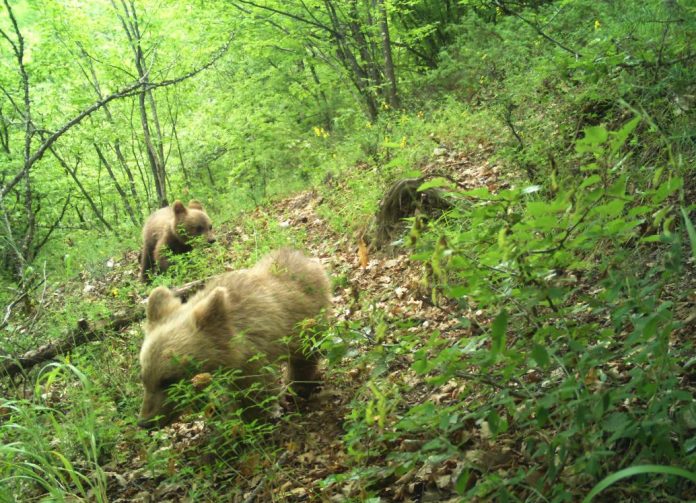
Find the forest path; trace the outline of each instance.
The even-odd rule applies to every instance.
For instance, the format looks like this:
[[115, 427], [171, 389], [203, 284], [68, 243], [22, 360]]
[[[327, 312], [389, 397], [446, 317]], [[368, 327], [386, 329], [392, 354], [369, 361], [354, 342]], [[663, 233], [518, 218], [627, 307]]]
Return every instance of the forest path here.
[[[425, 285], [423, 264], [409, 259], [410, 250], [400, 247], [389, 253], [371, 253], [359, 245], [359, 237], [334, 230], [321, 215], [320, 206], [327, 203], [315, 190], [307, 190], [245, 215], [245, 219], [271, 218], [285, 228], [301, 230], [304, 236], [305, 252], [320, 259], [337, 281], [332, 302], [334, 324], [350, 332], [351, 344], [360, 353], [372, 351], [378, 345], [396, 345], [403, 331], [420, 334], [425, 342], [435, 330], [453, 342], [476, 331], [479, 323], [488, 323], [483, 312], [465, 313], [474, 323], [466, 329], [461, 326], [462, 308], [442, 299], [434, 306], [429, 288]], [[350, 353], [333, 369], [322, 363], [324, 384], [321, 390], [305, 402], [285, 405], [284, 418], [267, 443], [231, 463], [229, 472], [215, 474], [215, 481], [210, 481], [218, 492], [228, 486], [236, 501], [343, 501], [362, 496], [359, 480], [342, 481], [323, 491], [319, 482], [327, 477], [345, 472], [356, 466], [346, 449], [344, 422], [351, 409], [351, 401], [373, 399], [362, 387], [371, 378], [375, 365], [355, 357], [359, 364], [352, 366]], [[381, 495], [384, 501], [405, 501], [417, 494], [443, 502], [455, 496], [452, 487], [459, 470], [458, 461], [443, 462], [436, 473], [415, 469], [398, 479], [385, 480]], [[486, 162], [483, 151], [481, 157], [473, 159], [454, 153], [448, 153], [422, 169], [423, 174], [446, 173], [467, 189], [485, 186], [494, 191], [501, 187], [497, 168]], [[386, 379], [404, 390], [404, 401], [410, 407], [429, 401], [440, 403], [455, 399], [461, 388], [456, 382], [439, 389], [437, 395], [431, 395], [424, 376], [417, 375], [410, 369], [413, 354], [404, 354], [388, 363]], [[145, 459], [135, 456], [135, 471], [125, 478], [141, 482], [137, 493], [131, 483], [114, 501], [185, 501], [187, 488], [163, 479], [143, 481]], [[202, 463], [196, 448], [206, 442], [207, 428], [201, 420], [190, 423], [176, 423], [166, 432], [177, 463], [169, 468], [172, 474], [191, 463]], [[226, 235], [222, 240], [251, 239], [236, 228], [236, 236]], [[407, 451], [420, 444], [413, 438], [414, 444], [397, 446]], [[333, 190], [343, 189], [340, 181]]]
[[[332, 298], [333, 314], [337, 323], [354, 331], [361, 340], [360, 351], [370, 351], [376, 344], [393, 345], [404, 330], [421, 334], [424, 341], [436, 330], [453, 341], [471, 334], [472, 328], [461, 328], [459, 321], [463, 313], [455, 304], [441, 299], [437, 306], [432, 303], [430, 289], [425, 285], [423, 263], [410, 260], [410, 250], [399, 246], [390, 253], [371, 253], [359, 244], [359, 236], [334, 231], [318, 210], [325, 200], [314, 191], [305, 191], [274, 204], [271, 213], [284, 225], [305, 231], [307, 252], [319, 258], [334, 277], [341, 277]], [[363, 362], [352, 368], [348, 356], [339, 369], [323, 368], [325, 382], [322, 391], [305, 404], [296, 419], [283, 425], [278, 433], [279, 447], [283, 453], [282, 466], [276, 464], [261, 491], [253, 492], [261, 482], [256, 478], [247, 479], [246, 498], [254, 493], [258, 501], [327, 501], [326, 493], [321, 494], [318, 482], [330, 475], [345, 472], [351, 466], [344, 439], [344, 422], [352, 400], [367, 400], [374, 398], [360, 389], [370, 378], [375, 365]], [[420, 170], [425, 175], [445, 174], [454, 178], [462, 186], [471, 189], [484, 186], [495, 192], [501, 187], [497, 168], [485, 159], [487, 152], [482, 148], [479, 156], [468, 157], [453, 151], [444, 153]], [[386, 480], [381, 497], [388, 500], [402, 501], [417, 492], [430, 494], [432, 501], [442, 501], [454, 496], [450, 489], [459, 469], [454, 463], [442, 463], [442, 471], [435, 473], [409, 473], [397, 480]], [[386, 379], [394, 383], [405, 384], [409, 407], [430, 400], [441, 402], [454, 398], [460, 387], [453, 383], [437, 396], [429, 395], [424, 376], [417, 376], [410, 369], [412, 354], [389, 362]], [[341, 501], [361, 496], [359, 480], [350, 480], [333, 486], [331, 501]], [[482, 317], [483, 313], [467, 313], [473, 319]], [[400, 449], [407, 450], [414, 446], [400, 445]], [[342, 190], [340, 181], [334, 190]]]

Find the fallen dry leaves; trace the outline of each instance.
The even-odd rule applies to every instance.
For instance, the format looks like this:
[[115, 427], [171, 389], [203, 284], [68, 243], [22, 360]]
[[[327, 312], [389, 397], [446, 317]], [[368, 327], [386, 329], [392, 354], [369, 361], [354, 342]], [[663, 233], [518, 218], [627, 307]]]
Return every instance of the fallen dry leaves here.
[[[265, 225], [269, 211], [282, 229], [303, 229], [308, 249], [327, 266], [334, 276], [342, 275], [346, 280], [333, 294], [334, 315], [338, 322], [351, 321], [361, 324], [369, 338], [374, 336], [372, 318], [377, 311], [384, 313], [389, 328], [411, 319], [409, 332], [427, 335], [436, 330], [453, 341], [471, 333], [471, 329], [461, 327], [457, 321], [462, 312], [445, 302], [438, 306], [431, 304], [429, 291], [423, 287], [421, 265], [410, 260], [408, 251], [402, 249], [389, 256], [371, 252], [364, 238], [344, 235], [334, 232], [316, 210], [325, 202], [316, 191], [306, 191], [274, 204], [272, 209], [257, 210], [246, 218], [262, 218]], [[319, 482], [330, 476], [350, 470], [351, 461], [343, 441], [343, 424], [350, 403], [369, 373], [369, 368], [348, 368], [334, 380], [328, 380], [321, 391], [299, 406], [301, 413], [279, 421], [271, 440], [278, 452], [265, 459], [246, 455], [243, 460], [229, 460], [230, 473], [215, 474], [215, 480], [206, 482], [214, 487], [234, 481], [228, 501], [326, 501], [338, 503], [361, 497], [362, 485], [354, 479], [323, 489]], [[187, 501], [188, 488], [183, 477], [167, 477], [178, 472], [190, 461], [210, 433], [202, 420], [189, 423], [176, 423], [165, 431], [164, 448], [172, 450], [172, 461], [159, 476], [146, 469], [146, 453], [138, 451], [138, 445], [120, 443], [117, 449], [134, 454], [125, 461], [109, 469], [109, 491], [115, 501]], [[464, 460], [452, 458], [437, 464], [417, 466], [399, 478], [387, 481], [381, 490], [382, 501], [457, 501], [453, 486]], [[454, 403], [470, 390], [469, 384], [451, 381], [432, 394], [421, 377], [410, 370], [411, 355], [405, 355], [391, 364], [388, 380], [410, 389], [403, 397], [411, 405], [430, 401], [437, 404]], [[483, 159], [473, 160], [456, 152], [446, 151], [432, 163], [422, 168], [424, 174], [446, 171], [464, 187], [488, 186], [495, 190], [501, 186], [497, 168]], [[509, 449], [495, 450], [486, 445], [485, 435], [472, 424], [470, 429], [460, 431], [457, 441], [463, 443], [475, 438], [482, 444], [469, 452], [483, 465], [503, 468], [510, 463]], [[402, 439], [394, 448], [407, 453], [420, 449], [424, 441], [419, 438]], [[246, 239], [238, 226], [227, 235], [220, 233], [222, 242]], [[191, 381], [196, 388], [206, 387], [213, 377], [209, 374], [198, 374]], [[384, 335], [384, 343], [390, 343], [400, 332], [389, 329]], [[470, 317], [483, 323], [483, 313], [471, 313]], [[105, 284], [93, 293], [108, 291]]]

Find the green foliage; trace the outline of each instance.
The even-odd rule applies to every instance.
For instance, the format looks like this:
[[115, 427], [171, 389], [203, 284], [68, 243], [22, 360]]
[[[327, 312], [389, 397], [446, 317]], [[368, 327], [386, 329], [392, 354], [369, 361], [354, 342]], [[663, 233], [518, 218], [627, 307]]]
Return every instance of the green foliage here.
[[71, 364], [51, 364], [44, 368], [37, 381], [30, 398], [23, 400], [11, 400], [3, 399], [0, 405], [6, 417], [0, 429], [0, 435], [3, 440], [0, 450], [0, 485], [4, 499], [12, 495], [37, 496], [42, 494], [52, 500], [62, 501], [74, 496], [97, 501], [108, 501], [106, 476], [101, 466], [101, 460], [113, 448], [117, 432], [115, 428], [103, 427], [103, 415], [107, 407], [86, 376]]
[[[572, 501], [587, 497], [653, 499], [689, 493], [682, 476], [694, 471], [694, 401], [688, 382], [694, 365], [693, 341], [684, 336], [696, 243], [693, 197], [695, 67], [692, 50], [696, 11], [686, 1], [621, 2], [506, 0], [352, 2], [331, 13], [337, 2], [201, 3], [143, 0], [129, 4], [137, 10], [149, 81], [161, 83], [200, 68], [229, 41], [226, 55], [193, 78], [151, 90], [144, 106], [155, 153], [161, 152], [169, 201], [194, 197], [202, 201], [225, 240], [171, 258], [172, 268], [153, 283], [174, 285], [251, 264], [272, 248], [308, 245], [306, 230], [270, 213], [267, 202], [311, 185], [324, 196], [317, 212], [341, 238], [323, 248], [328, 253], [369, 234], [370, 221], [390, 180], [419, 172], [465, 172], [485, 165], [495, 168], [502, 182], [466, 191], [435, 175], [423, 187], [446, 189], [457, 207], [440, 219], [412, 232], [412, 258], [425, 264], [426, 303], [454, 307], [458, 327], [468, 335], [454, 340], [446, 331], [418, 331], [419, 320], [397, 320], [351, 285], [348, 263], [333, 271], [336, 288], [349, 289], [365, 317], [307, 333], [307, 343], [327, 355], [327, 382], [354, 382], [354, 372], [365, 377], [348, 407], [343, 441], [351, 469], [325, 477], [321, 490], [352, 484], [356, 500], [377, 501], [387, 483], [456, 462], [453, 487], [462, 499]], [[64, 333], [81, 319], [96, 320], [139, 302], [146, 287], [134, 281], [141, 221], [160, 204], [137, 93], [111, 102], [62, 135], [0, 203], [3, 323], [2, 352], [15, 356]], [[270, 426], [243, 420], [230, 403], [230, 376], [216, 374], [204, 391], [183, 382], [177, 389], [183, 402], [202, 406], [211, 443], [176, 452], [168, 435], [149, 436], [133, 427], [140, 395], [137, 360], [141, 332], [134, 328], [72, 353], [71, 363], [43, 370], [30, 397], [8, 384], [3, 416], [0, 478], [4, 493], [39, 499], [106, 499], [105, 463], [136, 454], [147, 460], [150, 475], [186, 485], [190, 499], [210, 499], [232, 490], [215, 474], [249, 466], [256, 475], [272, 465], [278, 450]], [[135, 17], [104, 0], [36, 6], [21, 0], [9, 2], [24, 38], [31, 113], [27, 113], [21, 76], [10, 41], [18, 41], [7, 7], [1, 13], [0, 89], [0, 182], [3, 190], [24, 165], [27, 140], [33, 154], [44, 139], [102, 97], [133, 82], [138, 70], [123, 22]], [[401, 109], [390, 105], [378, 8], [383, 4], [388, 17]], [[515, 454], [514, 466], [497, 466], [489, 458], [509, 456]], [[186, 462], [204, 453], [215, 460], [209, 467]]]
[[[683, 181], [676, 173], [659, 169], [650, 180], [625, 166], [626, 147], [640, 120], [633, 119], [614, 132], [600, 126], [587, 128], [576, 149], [587, 157], [579, 178], [552, 179], [546, 184], [512, 188], [493, 193], [484, 188], [465, 191], [448, 189], [468, 201], [465, 213], [457, 209], [419, 238], [414, 257], [431, 266], [431, 288], [467, 306], [491, 311], [490, 327], [478, 335], [452, 342], [437, 332], [413, 354], [412, 372], [426, 377], [434, 392], [447, 383], [464, 378], [466, 390], [492, 388], [486, 399], [472, 401], [465, 392], [463, 402], [441, 406], [426, 402], [396, 414], [401, 394], [370, 381], [353, 406], [346, 441], [359, 466], [365, 458], [383, 455], [395, 462], [379, 468], [375, 480], [414, 466], [448, 459], [466, 445], [451, 441], [468, 421], [484, 424], [492, 439], [511, 434], [522, 440], [523, 476], [503, 479], [476, 460], [466, 462], [458, 485], [463, 496], [499, 499], [525, 491], [516, 485], [535, 472], [543, 474], [534, 487], [558, 502], [572, 496], [579, 486], [600, 478], [617, 458], [630, 465], [632, 460], [693, 465], [689, 440], [694, 395], [680, 388], [675, 369], [690, 349], [670, 345], [670, 335], [680, 327], [674, 316], [674, 306], [687, 292], [665, 295], [666, 290], [684, 271], [686, 259], [683, 253], [685, 233], [675, 231], [676, 207]], [[427, 440], [416, 453], [393, 453], [393, 446], [415, 435]], [[658, 247], [662, 260], [642, 269], [633, 266]], [[368, 358], [385, 358], [382, 351], [372, 350]], [[478, 473], [475, 484], [467, 482], [472, 472]], [[370, 452], [355, 448], [370, 444]]]
[[589, 503], [596, 496], [605, 489], [614, 483], [624, 478], [642, 474], [647, 474], [656, 473], [674, 475], [682, 477], [690, 480], [696, 483], [696, 474], [685, 470], [669, 466], [651, 465], [643, 465], [639, 466], [635, 466], [621, 470], [607, 477], [597, 484], [589, 494], [583, 499], [583, 503]]

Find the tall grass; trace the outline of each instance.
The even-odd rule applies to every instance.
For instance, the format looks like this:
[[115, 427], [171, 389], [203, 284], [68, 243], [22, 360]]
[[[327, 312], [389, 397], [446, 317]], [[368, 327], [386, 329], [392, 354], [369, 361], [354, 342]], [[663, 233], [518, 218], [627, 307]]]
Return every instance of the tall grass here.
[[[53, 363], [42, 368], [30, 397], [24, 399], [0, 401], [0, 409], [6, 419], [0, 426], [0, 497], [2, 502], [35, 500], [46, 501], [108, 501], [106, 475], [99, 462], [99, 455], [103, 446], [100, 431], [103, 427], [99, 420], [92, 384], [86, 376], [73, 365]], [[56, 397], [53, 392], [59, 388], [62, 396]]]

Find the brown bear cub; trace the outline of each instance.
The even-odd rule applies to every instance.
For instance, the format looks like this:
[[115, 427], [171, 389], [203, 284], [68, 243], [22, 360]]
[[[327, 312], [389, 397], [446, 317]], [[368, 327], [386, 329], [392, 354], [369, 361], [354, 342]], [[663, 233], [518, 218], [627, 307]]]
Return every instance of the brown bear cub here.
[[140, 279], [144, 282], [148, 281], [151, 274], [158, 270], [163, 273], [169, 267], [166, 250], [176, 254], [188, 252], [193, 250], [189, 242], [193, 237], [202, 236], [211, 244], [215, 241], [212, 231], [212, 225], [210, 219], [199, 202], [191, 199], [187, 208], [178, 200], [171, 206], [159, 209], [148, 218], [143, 229], [143, 248], [140, 258]]
[[143, 427], [160, 427], [171, 423], [177, 416], [174, 403], [168, 399], [167, 387], [192, 376], [186, 362], [195, 362], [200, 365], [196, 372], [210, 372], [216, 369], [239, 370], [239, 375], [234, 384], [243, 390], [257, 383], [267, 389], [272, 388], [271, 379], [260, 370], [268, 364], [283, 361], [288, 363], [288, 379], [297, 393], [308, 395], [317, 379], [317, 354], [307, 354], [300, 341], [298, 323], [316, 316], [331, 303], [329, 281], [323, 265], [297, 251], [282, 249], [266, 256], [252, 268], [226, 273], [212, 278], [204, 289], [184, 304], [163, 286], [153, 290], [148, 300], [145, 337], [140, 353], [141, 377], [144, 387], [144, 397], [138, 424]]

